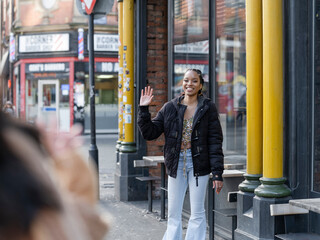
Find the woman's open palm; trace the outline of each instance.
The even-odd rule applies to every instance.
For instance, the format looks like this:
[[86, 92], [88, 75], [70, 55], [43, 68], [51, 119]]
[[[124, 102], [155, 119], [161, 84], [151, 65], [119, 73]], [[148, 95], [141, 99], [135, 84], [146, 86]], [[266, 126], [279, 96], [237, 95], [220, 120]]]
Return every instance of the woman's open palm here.
[[149, 86], [144, 88], [146, 89], [144, 91], [142, 88], [141, 93], [140, 102], [140, 106], [146, 106], [150, 105], [151, 102], [154, 96], [153, 95], [153, 89]]

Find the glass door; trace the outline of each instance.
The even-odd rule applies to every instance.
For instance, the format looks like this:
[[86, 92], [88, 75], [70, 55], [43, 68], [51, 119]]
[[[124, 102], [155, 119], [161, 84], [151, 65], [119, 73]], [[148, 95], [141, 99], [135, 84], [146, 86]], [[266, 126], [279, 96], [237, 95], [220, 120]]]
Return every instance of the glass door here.
[[39, 80], [38, 85], [38, 94], [39, 98], [38, 111], [38, 119], [47, 126], [48, 126], [48, 124], [53, 122], [56, 121], [57, 126], [59, 129], [59, 81], [57, 80]]

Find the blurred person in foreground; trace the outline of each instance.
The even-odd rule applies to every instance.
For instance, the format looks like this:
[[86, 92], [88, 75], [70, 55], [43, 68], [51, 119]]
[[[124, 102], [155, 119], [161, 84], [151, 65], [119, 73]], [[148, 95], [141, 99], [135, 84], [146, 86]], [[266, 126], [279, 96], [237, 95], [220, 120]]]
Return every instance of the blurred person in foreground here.
[[22, 123], [0, 111], [0, 240], [58, 240], [98, 240], [104, 237], [108, 229], [108, 224], [105, 218], [98, 212], [97, 203], [97, 180], [94, 169], [83, 160], [76, 150], [81, 144], [76, 136], [82, 131], [76, 127], [72, 129], [70, 134], [59, 134], [55, 131], [48, 131]]

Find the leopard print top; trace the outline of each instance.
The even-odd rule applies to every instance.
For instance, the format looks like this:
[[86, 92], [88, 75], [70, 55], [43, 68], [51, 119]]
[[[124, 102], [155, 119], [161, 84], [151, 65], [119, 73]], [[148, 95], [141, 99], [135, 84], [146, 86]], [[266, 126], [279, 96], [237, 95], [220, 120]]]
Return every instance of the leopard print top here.
[[189, 143], [191, 142], [192, 127], [193, 123], [193, 117], [189, 118], [191, 119], [184, 119], [183, 124], [182, 140], [182, 144], [185, 146]]

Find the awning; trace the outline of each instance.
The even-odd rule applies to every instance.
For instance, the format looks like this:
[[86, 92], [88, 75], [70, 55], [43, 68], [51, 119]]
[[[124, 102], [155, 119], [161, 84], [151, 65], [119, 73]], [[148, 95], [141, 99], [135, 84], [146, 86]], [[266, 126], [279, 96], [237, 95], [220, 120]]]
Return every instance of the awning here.
[[0, 63], [0, 76], [4, 78], [8, 76], [9, 74], [9, 55], [7, 50], [3, 55]]

